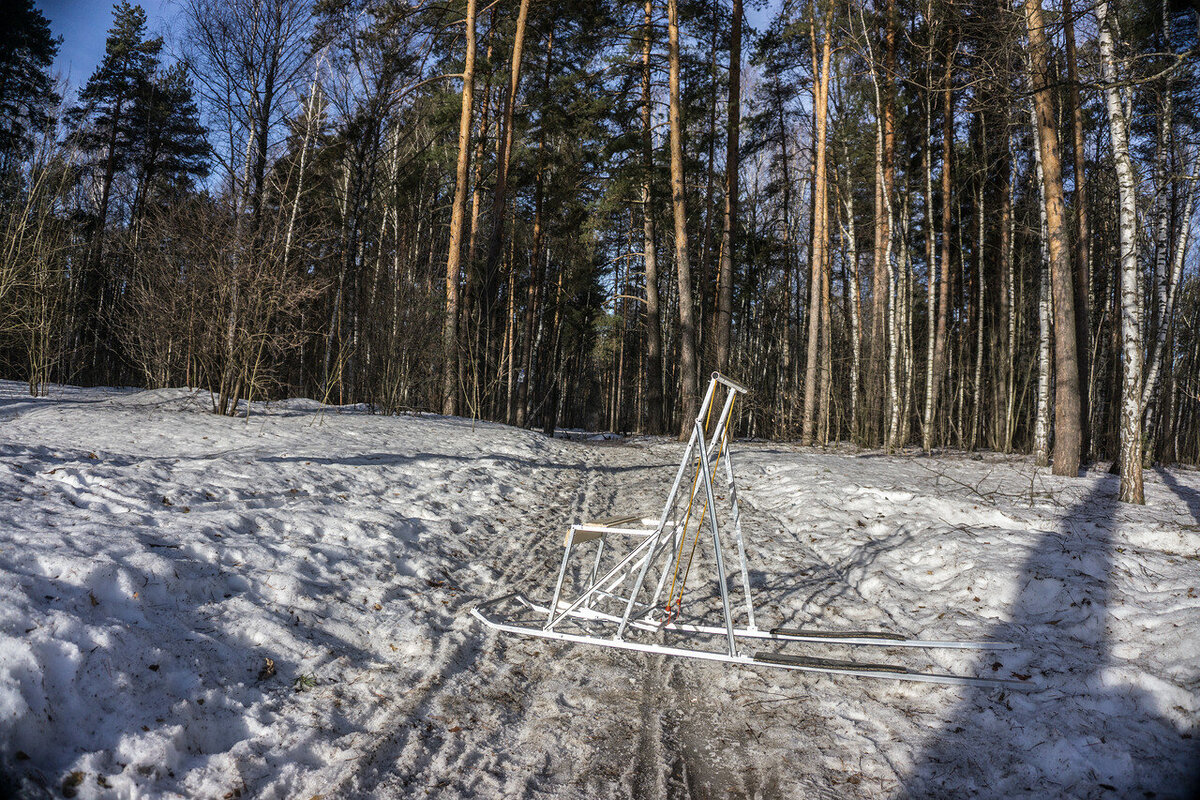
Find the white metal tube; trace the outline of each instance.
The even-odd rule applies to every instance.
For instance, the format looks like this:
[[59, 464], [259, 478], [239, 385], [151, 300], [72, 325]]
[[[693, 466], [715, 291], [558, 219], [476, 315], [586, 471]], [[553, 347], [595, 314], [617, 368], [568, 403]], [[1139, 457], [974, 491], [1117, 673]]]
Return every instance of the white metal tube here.
[[507, 632], [585, 644], [592, 644], [629, 650], [762, 667], [858, 677], [880, 678], [906, 681], [994, 688], [1008, 687], [1015, 688], [1025, 686], [1019, 682], [999, 679], [974, 678], [936, 674], [824, 668], [816, 666], [764, 663], [747, 656], [733, 655], [721, 652], [691, 650], [612, 639], [600, 639], [582, 635], [568, 634], [546, 629], [529, 628], [521, 626], [497, 622], [489, 618], [477, 607], [470, 613], [490, 627]]
[[559, 573], [550, 607], [551, 610], [548, 615], [546, 626], [548, 628], [554, 623], [553, 613], [553, 609], [557, 607], [559, 598], [563, 587], [570, 554], [573, 546], [573, 541], [565, 546]]
[[[709, 462], [706, 451], [702, 448], [701, 455], [704, 487], [706, 494], [716, 565], [716, 569], [726, 627], [729, 653], [732, 657], [738, 655], [733, 630], [732, 616], [729, 602], [727, 582], [724, 568], [721, 544], [718, 524], [716, 516], [716, 504], [711, 482]], [[700, 422], [696, 421], [696, 427], [700, 430]]]
[[748, 618], [748, 627], [756, 630], [753, 599], [749, 581], [747, 560], [742, 529], [740, 523], [740, 511], [738, 502], [731, 455], [727, 446], [724, 455], [729, 486], [735, 540], [737, 547]]
[[712, 379], [721, 383], [733, 390], [745, 394], [749, 394], [749, 389], [742, 384], [718, 372], [714, 371], [711, 375]]
[[[1016, 645], [1005, 642], [994, 642], [904, 639], [869, 637], [848, 637], [837, 635], [822, 635], [818, 630], [806, 635], [781, 634], [759, 629], [747, 629], [734, 627], [734, 635], [738, 638], [768, 640], [784, 642], [790, 641], [890, 648], [969, 650], [990, 651], [1015, 649]], [[682, 634], [725, 635], [725, 627], [698, 625], [675, 622], [662, 624], [631, 619], [629, 626], [648, 631], [666, 630]], [[620, 617], [595, 610], [578, 613], [579, 618], [592, 621], [618, 622]], [[545, 613], [548, 609], [521, 596], [515, 595], [520, 602], [539, 613]]]

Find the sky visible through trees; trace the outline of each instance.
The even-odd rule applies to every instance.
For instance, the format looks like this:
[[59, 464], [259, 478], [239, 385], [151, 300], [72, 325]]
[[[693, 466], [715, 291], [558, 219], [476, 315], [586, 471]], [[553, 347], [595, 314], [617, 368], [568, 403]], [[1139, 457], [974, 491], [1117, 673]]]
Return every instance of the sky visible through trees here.
[[[22, 0], [0, 46], [0, 100], [6, 116], [0, 166], [0, 369], [39, 392], [50, 382], [204, 387], [218, 413], [237, 414], [247, 400], [295, 396], [369, 405], [381, 414], [427, 409], [536, 427], [674, 433], [687, 428], [706, 374], [719, 367], [755, 390], [739, 435], [920, 452], [948, 448], [1028, 453], [1063, 476], [1095, 461], [1113, 462], [1124, 501], [1141, 502], [1144, 465], [1200, 461], [1200, 271], [1195, 232], [1199, 144], [1197, 14], [1191, 3], [1041, 0], [793, 0], [768, 4], [723, 0], [591, 0], [579, 3], [363, 0], [185, 0], [150, 10], [123, 1], [103, 14]], [[103, 49], [89, 62], [87, 39], [103, 29]]]

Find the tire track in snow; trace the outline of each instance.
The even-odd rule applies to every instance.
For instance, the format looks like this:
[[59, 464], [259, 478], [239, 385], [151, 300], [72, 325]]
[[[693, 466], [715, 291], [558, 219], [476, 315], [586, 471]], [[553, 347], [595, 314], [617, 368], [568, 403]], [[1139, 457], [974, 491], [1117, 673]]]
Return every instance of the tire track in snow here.
[[[779, 780], [721, 753], [747, 734], [720, 717], [730, 698], [720, 697], [724, 667], [660, 656], [495, 634], [465, 615], [470, 604], [464, 602], [455, 625], [435, 652], [430, 675], [387, 713], [396, 722], [382, 732], [380, 741], [324, 794], [337, 797], [464, 796], [513, 797], [663, 797], [754, 796]], [[611, 513], [657, 513], [676, 469], [667, 454], [674, 447], [642, 446], [565, 448], [554, 456], [564, 462], [572, 456], [572, 468], [555, 471], [555, 480], [509, 534], [490, 532], [478, 560], [504, 564], [491, 595], [519, 589], [539, 597], [548, 593], [561, 559], [561, 534], [574, 522]], [[713, 599], [698, 595], [698, 604]]]
[[[519, 796], [525, 794], [523, 785], [513, 786], [491, 730], [454, 725], [460, 729], [439, 735], [428, 722], [447, 706], [454, 707], [461, 698], [487, 699], [498, 718], [490, 721], [497, 727], [511, 729], [525, 722], [526, 708], [490, 685], [498, 675], [486, 668], [488, 663], [508, 664], [508, 648], [527, 651], [543, 642], [517, 640], [484, 633], [480, 624], [468, 615], [468, 603], [463, 604], [448, 643], [436, 651], [430, 678], [410, 691], [401, 707], [392, 709], [389, 717], [402, 720], [328, 792], [337, 796], [385, 797], [407, 795], [422, 787], [448, 795], [478, 793], [473, 783], [491, 784], [484, 792], [494, 796]], [[560, 469], [550, 495], [520, 523], [521, 536], [504, 535], [489, 524], [486, 547], [475, 559], [481, 563], [504, 563], [495, 585], [516, 587], [557, 568], [557, 533], [594, 506], [590, 499], [598, 479], [589, 455], [585, 450], [570, 469]], [[573, 454], [564, 446], [556, 456], [563, 459]]]

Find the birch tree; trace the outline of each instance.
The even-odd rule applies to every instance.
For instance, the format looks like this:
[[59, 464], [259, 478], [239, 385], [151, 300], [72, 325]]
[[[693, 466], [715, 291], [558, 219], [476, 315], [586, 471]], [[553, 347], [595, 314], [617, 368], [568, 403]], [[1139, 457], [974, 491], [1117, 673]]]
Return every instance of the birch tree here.
[[1143, 444], [1142, 429], [1143, 349], [1140, 295], [1142, 290], [1138, 260], [1136, 179], [1130, 154], [1127, 115], [1121, 96], [1115, 46], [1115, 18], [1109, 0], [1099, 0], [1096, 7], [1099, 24], [1098, 38], [1104, 99], [1119, 189], [1118, 208], [1120, 299], [1120, 335], [1122, 370], [1119, 426], [1120, 448], [1118, 459], [1120, 474], [1119, 500], [1144, 505], [1142, 467]]
[[[1034, 145], [1035, 173], [1039, 198], [1038, 209], [1039, 221], [1038, 298], [1037, 382], [1033, 442], [1034, 460], [1039, 467], [1050, 464], [1050, 400], [1052, 319], [1051, 270], [1048, 243], [1048, 229], [1041, 147]], [[1038, 123], [1036, 111], [1030, 106], [1031, 127], [1036, 140]]]

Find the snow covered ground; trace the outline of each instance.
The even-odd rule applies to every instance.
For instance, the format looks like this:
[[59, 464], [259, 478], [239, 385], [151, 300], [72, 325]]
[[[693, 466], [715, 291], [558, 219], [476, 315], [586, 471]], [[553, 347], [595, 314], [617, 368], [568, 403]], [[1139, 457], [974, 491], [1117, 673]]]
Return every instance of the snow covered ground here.
[[1117, 506], [1115, 479], [1097, 470], [1080, 479], [1057, 479], [1021, 458], [946, 456], [934, 459], [739, 443], [734, 450], [761, 624], [886, 629], [928, 638], [980, 638], [1017, 642], [1019, 650], [988, 654], [872, 652], [872, 657], [967, 674], [1029, 677], [1019, 691], [948, 687], [737, 667], [497, 635], [468, 615], [475, 602], [519, 589], [544, 598], [567, 524], [584, 517], [658, 509], [682, 449], [670, 441], [574, 442], [496, 425], [430, 416], [383, 417], [296, 400], [256, 409], [247, 422], [206, 414], [207, 397], [182, 390], [135, 392], [55, 387], [47, 399], [29, 399], [20, 383], [0, 385], [0, 796], [283, 798], [339, 797], [1187, 797], [1200, 753], [1200, 471], [1148, 472], [1146, 508]]

